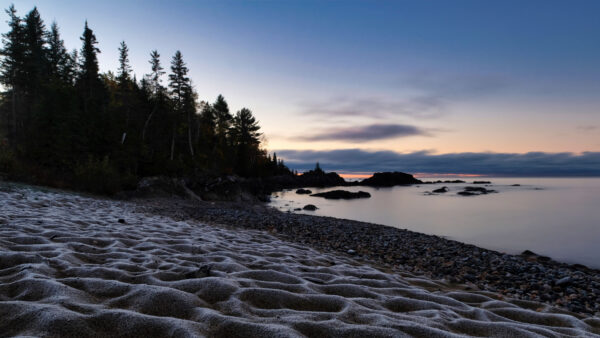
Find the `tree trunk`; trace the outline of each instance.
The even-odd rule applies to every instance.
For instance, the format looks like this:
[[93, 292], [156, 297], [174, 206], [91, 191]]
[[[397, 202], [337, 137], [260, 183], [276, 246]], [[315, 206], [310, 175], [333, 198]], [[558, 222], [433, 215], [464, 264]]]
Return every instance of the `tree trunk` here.
[[17, 141], [17, 124], [16, 103], [16, 89], [17, 88], [13, 87], [12, 94], [12, 117], [11, 115], [12, 121], [12, 140], [10, 140], [12, 144], [13, 149], [17, 148], [16, 147]]
[[170, 160], [172, 161], [174, 158], [175, 140], [175, 130], [174, 128], [172, 135], [171, 147]]
[[188, 114], [188, 141], [190, 153], [193, 159], [194, 156], [194, 153], [192, 141], [191, 122], [191, 117], [189, 113]]
[[142, 142], [146, 141], [145, 140], [145, 136], [147, 128], [153, 115], [157, 109], [157, 105], [156, 104], [146, 120], [142, 131]]

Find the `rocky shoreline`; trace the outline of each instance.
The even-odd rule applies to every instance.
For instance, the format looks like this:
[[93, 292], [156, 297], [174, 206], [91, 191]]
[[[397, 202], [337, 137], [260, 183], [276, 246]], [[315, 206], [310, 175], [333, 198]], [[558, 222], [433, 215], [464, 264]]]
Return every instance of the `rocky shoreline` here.
[[510, 255], [439, 237], [387, 226], [349, 220], [300, 214], [285, 213], [261, 204], [221, 202], [202, 202], [169, 198], [136, 199], [140, 204], [154, 212], [182, 219], [191, 218], [211, 224], [222, 224], [240, 228], [264, 230], [290, 241], [306, 245], [323, 251], [340, 253], [394, 270], [408, 272], [458, 285], [462, 284], [473, 290], [484, 290], [497, 293], [501, 296], [523, 300], [523, 306], [533, 306], [540, 301], [580, 315], [600, 315], [600, 270], [588, 268], [582, 265], [568, 265], [527, 251], [520, 255]]
[[[297, 242], [312, 242], [303, 231], [311, 229], [297, 222], [307, 222], [317, 227], [347, 230], [357, 226], [341, 220], [318, 218], [293, 219], [282, 213], [272, 213], [263, 205], [240, 205], [168, 198], [131, 201], [113, 200], [30, 186], [4, 186], [0, 183], [0, 197], [3, 212], [0, 216], [0, 331], [3, 336], [82, 337], [165, 337], [452, 337], [479, 336], [483, 337], [596, 336], [600, 333], [600, 318], [577, 314], [539, 302], [528, 302], [477, 289], [472, 286], [427, 278], [351, 251], [319, 250]], [[332, 243], [333, 239], [322, 239], [318, 243]], [[279, 225], [268, 227], [271, 221]], [[556, 284], [570, 284], [562, 280]]]

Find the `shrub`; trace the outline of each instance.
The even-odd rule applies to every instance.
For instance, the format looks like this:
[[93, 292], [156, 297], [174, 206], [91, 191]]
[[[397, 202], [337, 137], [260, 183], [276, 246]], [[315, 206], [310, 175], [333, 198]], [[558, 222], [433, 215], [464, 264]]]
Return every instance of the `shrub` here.
[[13, 152], [4, 144], [0, 142], [0, 173], [6, 173], [4, 174], [11, 172], [15, 164], [15, 160]]
[[119, 191], [121, 187], [121, 178], [117, 170], [111, 164], [107, 155], [102, 159], [96, 159], [90, 156], [85, 163], [77, 165], [75, 171], [76, 182], [81, 189], [94, 193], [107, 194], [113, 194]]

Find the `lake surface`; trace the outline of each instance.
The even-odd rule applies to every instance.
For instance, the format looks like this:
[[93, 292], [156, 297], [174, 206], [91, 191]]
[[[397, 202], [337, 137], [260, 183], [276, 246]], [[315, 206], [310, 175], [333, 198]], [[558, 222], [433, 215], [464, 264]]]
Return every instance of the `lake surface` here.
[[[432, 234], [502, 252], [517, 254], [527, 249], [539, 254], [549, 256], [558, 261], [582, 264], [600, 269], [600, 178], [476, 178], [493, 182], [485, 188], [497, 190], [499, 193], [477, 196], [460, 196], [456, 193], [466, 186], [484, 186], [469, 184], [433, 184], [395, 187], [391, 188], [341, 187], [345, 190], [369, 192], [372, 197], [367, 199], [347, 200], [327, 200], [322, 198], [296, 194], [294, 190], [273, 193], [271, 205], [285, 211], [335, 217], [382, 224], [428, 234]], [[425, 192], [445, 186], [451, 190], [444, 194], [427, 196]], [[315, 211], [293, 211], [294, 208], [301, 208], [307, 204], [315, 204], [319, 209]], [[311, 188], [313, 193], [333, 190], [337, 188]], [[424, 182], [438, 178], [423, 178]]]

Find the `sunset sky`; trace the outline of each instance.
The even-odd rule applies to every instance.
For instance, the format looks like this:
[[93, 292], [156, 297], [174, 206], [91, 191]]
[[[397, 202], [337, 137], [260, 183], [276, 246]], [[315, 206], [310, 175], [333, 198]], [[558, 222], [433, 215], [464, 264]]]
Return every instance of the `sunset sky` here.
[[[412, 172], [450, 172], [496, 174], [600, 175], [600, 1], [253, 1], [24, 1], [14, 2], [20, 16], [37, 6], [48, 27], [56, 19], [68, 49], [81, 48], [79, 39], [86, 19], [99, 40], [101, 71], [116, 70], [119, 42], [124, 39], [129, 46], [131, 63], [139, 80], [149, 69], [149, 52], [158, 48], [165, 69], [177, 48], [182, 52], [200, 99], [211, 101], [223, 93], [233, 111], [248, 106], [260, 121], [270, 151], [275, 151], [293, 167], [302, 171], [320, 161], [327, 170], [368, 173], [380, 170], [404, 170]], [[0, 30], [7, 31], [5, 14]], [[12, 2], [0, 1], [4, 9]]]

